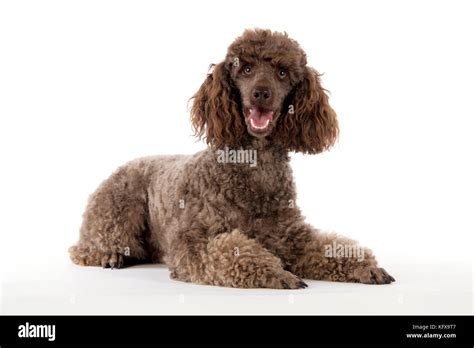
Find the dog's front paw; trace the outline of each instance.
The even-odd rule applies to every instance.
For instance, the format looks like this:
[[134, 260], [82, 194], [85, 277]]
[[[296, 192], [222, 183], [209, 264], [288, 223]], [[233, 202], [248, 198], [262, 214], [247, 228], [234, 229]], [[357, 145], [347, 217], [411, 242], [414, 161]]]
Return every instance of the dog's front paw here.
[[306, 288], [308, 285], [300, 278], [288, 271], [281, 270], [281, 271], [273, 273], [266, 278], [263, 283], [263, 287], [267, 288], [280, 289], [299, 289]]
[[361, 283], [368, 284], [390, 284], [396, 280], [390, 275], [382, 268], [371, 266], [367, 266], [365, 267], [361, 267], [355, 270], [354, 275], [356, 281]]

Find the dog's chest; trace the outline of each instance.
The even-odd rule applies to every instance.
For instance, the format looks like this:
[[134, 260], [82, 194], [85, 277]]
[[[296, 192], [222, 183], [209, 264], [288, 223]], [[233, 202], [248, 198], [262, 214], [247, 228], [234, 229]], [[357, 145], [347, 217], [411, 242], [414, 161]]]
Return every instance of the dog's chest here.
[[295, 200], [295, 191], [291, 177], [287, 177], [280, 172], [277, 176], [275, 171], [270, 175], [262, 175], [257, 170], [255, 172], [240, 178], [233, 183], [228, 189], [221, 209], [228, 218], [229, 222], [233, 225], [239, 226], [240, 225], [251, 226], [256, 219], [276, 219], [279, 214], [291, 207]]

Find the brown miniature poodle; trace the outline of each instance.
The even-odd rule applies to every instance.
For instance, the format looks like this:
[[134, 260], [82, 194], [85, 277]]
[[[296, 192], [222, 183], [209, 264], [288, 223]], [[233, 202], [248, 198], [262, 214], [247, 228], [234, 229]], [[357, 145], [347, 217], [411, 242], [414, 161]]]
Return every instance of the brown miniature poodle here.
[[121, 167], [99, 186], [90, 198], [84, 215], [78, 243], [69, 249], [72, 262], [81, 265], [119, 268], [129, 263], [144, 262], [163, 262], [169, 267], [172, 278], [182, 281], [231, 287], [296, 289], [307, 287], [301, 278], [372, 284], [386, 284], [395, 281], [383, 268], [379, 268], [372, 252], [353, 241], [334, 234], [325, 234], [305, 222], [300, 210], [296, 205], [296, 194], [288, 152], [316, 154], [331, 148], [338, 135], [338, 124], [335, 113], [328, 103], [328, 96], [321, 86], [319, 73], [307, 65], [306, 55], [297, 42], [281, 33], [258, 29], [248, 30], [231, 44], [224, 61], [216, 65], [192, 99], [191, 120], [197, 136], [204, 137], [209, 148], [194, 155], [159, 156], [136, 159]]

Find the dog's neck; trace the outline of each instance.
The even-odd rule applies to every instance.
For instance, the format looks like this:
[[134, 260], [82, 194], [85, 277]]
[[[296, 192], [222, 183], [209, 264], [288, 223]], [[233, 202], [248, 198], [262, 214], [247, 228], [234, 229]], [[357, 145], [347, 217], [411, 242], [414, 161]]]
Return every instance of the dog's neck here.
[[279, 188], [283, 182], [292, 181], [292, 172], [289, 163], [290, 159], [288, 151], [266, 139], [251, 138], [248, 142], [244, 143], [237, 147], [226, 146], [214, 151], [213, 155], [215, 160], [220, 164], [216, 169], [221, 173], [219, 177], [232, 178], [233, 181], [238, 181], [231, 187], [246, 187], [249, 191], [273, 192]]
[[[224, 147], [218, 150], [211, 150], [207, 153], [212, 161], [217, 161], [219, 165], [212, 165], [213, 178], [217, 181], [213, 184], [218, 192], [224, 183], [227, 188], [224, 194], [228, 202], [236, 204], [252, 218], [264, 216], [270, 212], [288, 208], [288, 202], [294, 202], [296, 198], [296, 192], [293, 180], [288, 151], [265, 139], [253, 139], [248, 144], [237, 147]], [[249, 155], [248, 151], [252, 151], [252, 159], [256, 162], [236, 162], [231, 156], [231, 152], [239, 150], [248, 152], [238, 154], [244, 158]], [[232, 156], [237, 156], [237, 152], [232, 152]]]
[[224, 164], [230, 164], [230, 166], [221, 166], [224, 170], [248, 172], [256, 172], [271, 168], [272, 166], [276, 170], [280, 168], [284, 169], [288, 166], [289, 158], [288, 151], [266, 139], [252, 138], [245, 142], [243, 142], [237, 146], [225, 146], [215, 151], [217, 162]]

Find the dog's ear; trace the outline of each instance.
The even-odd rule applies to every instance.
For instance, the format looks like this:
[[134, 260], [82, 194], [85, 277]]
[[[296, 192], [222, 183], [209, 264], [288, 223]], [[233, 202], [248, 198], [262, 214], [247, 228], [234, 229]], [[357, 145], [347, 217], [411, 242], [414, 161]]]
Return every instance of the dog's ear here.
[[217, 65], [213, 66], [214, 70], [208, 76], [197, 92], [191, 99], [193, 102], [191, 110], [191, 121], [195, 134], [200, 138], [204, 138], [207, 144], [214, 148], [221, 148], [224, 146], [236, 146], [245, 132], [245, 126], [239, 112], [240, 106], [238, 90], [233, 86], [229, 70], [226, 66], [225, 61]]
[[281, 123], [277, 128], [277, 132], [276, 139], [280, 141], [282, 145], [291, 151], [314, 154], [322, 152], [328, 149], [334, 144], [337, 139], [339, 131], [336, 114], [329, 104], [326, 90], [322, 88], [320, 81], [320, 76], [317, 71], [309, 67], [305, 67], [303, 80], [297, 85], [287, 99], [286, 104], [286, 114], [282, 114]]

